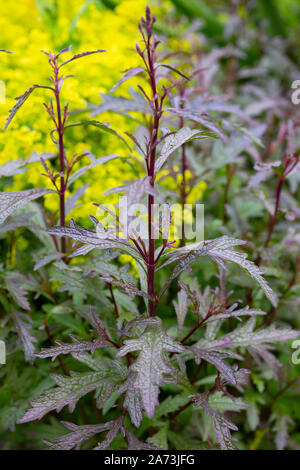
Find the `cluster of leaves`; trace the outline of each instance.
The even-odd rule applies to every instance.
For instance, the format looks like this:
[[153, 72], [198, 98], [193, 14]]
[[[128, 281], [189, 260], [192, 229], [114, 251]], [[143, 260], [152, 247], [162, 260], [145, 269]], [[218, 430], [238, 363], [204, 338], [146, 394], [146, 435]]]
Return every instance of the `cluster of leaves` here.
[[[7, 120], [7, 127], [28, 98], [40, 88], [46, 88], [53, 98], [44, 106], [55, 128], [50, 132], [58, 153], [31, 156], [32, 163], [40, 159], [46, 177], [54, 189], [37, 188], [16, 192], [0, 192], [0, 231], [3, 248], [0, 267], [1, 336], [7, 347], [7, 364], [0, 369], [3, 384], [0, 391], [1, 423], [7, 448], [20, 445], [19, 428], [27, 430], [26, 447], [41, 447], [40, 435], [51, 449], [93, 448], [98, 449], [220, 449], [297, 446], [288, 436], [288, 427], [297, 429], [292, 417], [299, 418], [299, 410], [289, 411], [286, 394], [299, 386], [297, 369], [291, 364], [289, 343], [281, 344], [300, 336], [297, 327], [299, 246], [297, 197], [298, 193], [297, 110], [280, 95], [283, 77], [277, 74], [270, 97], [269, 81], [280, 60], [286, 59], [284, 75], [296, 73], [288, 51], [280, 56], [267, 40], [259, 63], [250, 64], [249, 52], [254, 36], [233, 37], [229, 23], [224, 34], [233, 46], [219, 47], [208, 36], [199, 49], [197, 25], [187, 29], [182, 40], [191, 44], [189, 52], [178, 50], [175, 55], [163, 48], [155, 34], [155, 19], [148, 8], [139, 25], [142, 40], [135, 46], [142, 65], [129, 69], [98, 105], [92, 105], [90, 120], [75, 121], [62, 101], [66, 77], [60, 71], [70, 62], [104, 50], [84, 52], [64, 61], [61, 56], [71, 51], [67, 47], [56, 54], [46, 53], [52, 72], [51, 85], [33, 85], [18, 99]], [[125, 193], [128, 207], [143, 201], [148, 210], [146, 231], [131, 230], [126, 237], [119, 236], [128, 220], [100, 204], [97, 193], [93, 202], [99, 206], [99, 215], [110, 214], [108, 226], [92, 216], [93, 230], [79, 226], [73, 221], [67, 227], [65, 218], [82, 194], [83, 186], [68, 200], [66, 188], [94, 166], [122, 158], [113, 154], [91, 159], [91, 165], [82, 165], [82, 155], [71, 155], [64, 141], [66, 129], [93, 126], [100, 132], [109, 133], [126, 145], [122, 132], [95, 118], [107, 111], [124, 114], [138, 122], [135, 135], [126, 133], [137, 153], [132, 159], [137, 177], [111, 190], [108, 194]], [[190, 244], [182, 224], [180, 241], [172, 238], [170, 213], [156, 221], [152, 209], [156, 202], [178, 202], [183, 208], [191, 192], [204, 176], [209, 189], [205, 198], [207, 240]], [[22, 159], [0, 166], [0, 176], [6, 178], [28, 170]], [[49, 214], [33, 200], [47, 196], [51, 191], [57, 195], [57, 213]], [[141, 85], [127, 97], [116, 91], [133, 77], [141, 77]], [[173, 179], [177, 193], [166, 188], [162, 182], [167, 178]], [[131, 257], [132, 265], [122, 265], [119, 261], [120, 253]], [[235, 27], [244, 28], [240, 16], [232, 14]], [[25, 359], [30, 364], [19, 373]]]

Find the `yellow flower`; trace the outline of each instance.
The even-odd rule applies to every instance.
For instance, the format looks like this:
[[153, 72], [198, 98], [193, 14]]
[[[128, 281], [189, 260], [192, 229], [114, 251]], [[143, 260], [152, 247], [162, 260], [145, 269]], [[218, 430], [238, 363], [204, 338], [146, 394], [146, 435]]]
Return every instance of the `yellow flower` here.
[[186, 200], [187, 204], [192, 204], [202, 199], [204, 191], [206, 190], [207, 186], [206, 182], [202, 181], [201, 180], [198, 184], [193, 187]]
[[[1, 106], [0, 126], [3, 127], [10, 108], [15, 104], [14, 97], [19, 96], [34, 83], [49, 84], [50, 70], [46, 56], [41, 53], [41, 49], [52, 51], [61, 49], [62, 43], [73, 44], [73, 51], [63, 56], [67, 59], [77, 52], [102, 48], [107, 49], [107, 53], [87, 57], [69, 64], [64, 72], [74, 76], [64, 82], [62, 90], [62, 104], [69, 102], [70, 110], [85, 109], [88, 103], [101, 103], [100, 93], [105, 93], [119, 80], [122, 70], [138, 64], [139, 60], [134, 49], [134, 44], [139, 38], [137, 24], [145, 9], [147, 0], [122, 0], [114, 11], [107, 9], [98, 9], [95, 4], [91, 4], [77, 22], [71, 35], [70, 30], [73, 21], [83, 4], [84, 0], [58, 0], [55, 13], [57, 20], [52, 28], [50, 19], [45, 12], [39, 11], [34, 0], [19, 1], [17, 9], [15, 1], [7, 0], [2, 8], [0, 20], [1, 34], [1, 46], [15, 52], [11, 55], [1, 54], [1, 78], [6, 84], [6, 104]], [[34, 152], [57, 152], [56, 147], [48, 135], [53, 126], [43, 106], [43, 102], [49, 102], [49, 92], [45, 90], [36, 90], [22, 107], [5, 133], [0, 133], [0, 165], [8, 161], [22, 158], [26, 159]], [[128, 163], [120, 164], [120, 160], [95, 167], [84, 175], [74, 186], [74, 191], [82, 184], [88, 183], [89, 187], [82, 199], [83, 204], [77, 211], [83, 222], [94, 209], [91, 205], [92, 201], [103, 202], [106, 198], [102, 196], [104, 191], [136, 176]], [[114, 153], [121, 156], [130, 156], [124, 144], [116, 138], [91, 128], [76, 128], [76, 131], [66, 130], [65, 143], [67, 158], [88, 149], [98, 158], [103, 155]], [[31, 186], [40, 187], [51, 187], [51, 183], [41, 175], [43, 169], [38, 162], [32, 165], [27, 173], [15, 177], [8, 190], [21, 190]], [[121, 130], [133, 131], [135, 126], [134, 122], [116, 114], [107, 113], [96, 118], [102, 121], [111, 123], [111, 127]], [[45, 198], [46, 209], [53, 211], [57, 210], [57, 198], [55, 194]], [[89, 115], [70, 117], [70, 122], [81, 119], [87, 119]], [[126, 96], [128, 87], [124, 85], [120, 93]], [[139, 79], [131, 81], [130, 86], [135, 86]], [[90, 163], [86, 158], [81, 165]], [[58, 168], [57, 162], [53, 161], [54, 167]]]

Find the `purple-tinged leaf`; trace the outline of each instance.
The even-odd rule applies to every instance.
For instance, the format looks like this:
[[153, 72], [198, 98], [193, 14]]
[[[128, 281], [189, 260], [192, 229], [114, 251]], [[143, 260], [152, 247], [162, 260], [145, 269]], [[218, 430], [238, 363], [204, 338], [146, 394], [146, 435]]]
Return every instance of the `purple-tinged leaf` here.
[[198, 242], [173, 250], [165, 255], [168, 259], [159, 269], [176, 260], [177, 263], [175, 268], [161, 292], [160, 295], [162, 295], [172, 280], [178, 276], [185, 270], [200, 256], [204, 255], [209, 257], [214, 261], [218, 263], [222, 269], [226, 269], [224, 261], [229, 261], [237, 264], [248, 272], [253, 279], [260, 285], [266, 296], [275, 307], [277, 304], [277, 298], [267, 282], [263, 277], [260, 268], [251, 261], [247, 259], [247, 253], [240, 253], [231, 249], [235, 246], [245, 244], [245, 241], [230, 237], [224, 236], [219, 238], [202, 242]]
[[80, 186], [73, 195], [74, 196], [68, 197], [66, 198], [65, 207], [65, 214], [68, 215], [74, 208], [79, 206], [81, 204], [76, 204], [78, 201], [84, 194], [89, 186], [89, 184], [85, 184], [85, 185]]
[[257, 116], [266, 111], [270, 109], [287, 108], [289, 107], [289, 103], [288, 100], [280, 97], [266, 97], [265, 99], [261, 99], [258, 101], [252, 100], [250, 104], [245, 108], [245, 112], [246, 112], [248, 116], [252, 117]]
[[138, 204], [144, 194], [151, 195], [157, 195], [157, 192], [150, 183], [151, 179], [148, 175], [144, 177], [136, 180], [132, 183], [113, 188], [105, 192], [104, 195], [112, 194], [115, 193], [124, 192], [127, 198], [127, 205], [128, 211], [132, 204]]
[[89, 55], [98, 53], [107, 52], [106, 50], [98, 49], [99, 50], [87, 51], [80, 53], [76, 54], [71, 58], [65, 61], [60, 64], [60, 68], [65, 65], [75, 60]]
[[181, 289], [185, 291], [188, 298], [188, 305], [192, 304], [194, 307], [194, 311], [197, 315], [199, 319], [202, 318], [202, 319], [206, 318], [210, 308], [212, 299], [211, 290], [207, 285], [202, 294], [200, 287], [197, 283], [192, 290], [191, 286], [179, 280], [178, 282]]
[[208, 137], [202, 132], [198, 130], [191, 130], [190, 128], [184, 127], [177, 132], [166, 137], [164, 141], [164, 144], [161, 151], [161, 155], [157, 159], [155, 165], [155, 173], [157, 173], [162, 167], [168, 158], [173, 152], [184, 144], [192, 140], [206, 138]]
[[73, 46], [71, 45], [68, 46], [62, 49], [57, 53], [57, 57], [59, 57], [61, 55], [65, 53], [70, 52]]
[[208, 351], [194, 347], [190, 347], [193, 353], [195, 358], [196, 364], [200, 364], [201, 360], [204, 360], [214, 365], [217, 369], [228, 382], [235, 385], [237, 384], [237, 381], [235, 371], [231, 366], [223, 360], [229, 357], [226, 353], [222, 353], [215, 351]]
[[278, 167], [282, 164], [281, 160], [267, 163], [262, 163], [260, 162], [255, 164], [254, 169], [258, 172], [250, 178], [248, 185], [248, 189], [251, 189], [258, 186], [258, 185], [264, 181], [265, 181], [270, 177], [274, 175], [273, 167]]
[[40, 188], [29, 189], [29, 190], [14, 192], [0, 192], [0, 224], [2, 224], [6, 219], [9, 216], [16, 210], [24, 206], [29, 202], [42, 196], [49, 193], [53, 193], [54, 191], [50, 189]]
[[120, 335], [129, 337], [136, 336], [140, 336], [145, 330], [147, 326], [155, 325], [157, 324], [157, 320], [158, 319], [150, 317], [152, 318], [147, 317], [145, 318], [138, 317], [137, 319], [131, 320], [126, 323], [123, 328]]
[[71, 375], [66, 377], [61, 375], [52, 374], [51, 377], [58, 387], [47, 390], [39, 397], [31, 401], [31, 408], [19, 419], [18, 423], [24, 423], [37, 419], [41, 419], [44, 415], [53, 410], [60, 411], [63, 407], [68, 405], [71, 413], [73, 412], [78, 401], [81, 397], [94, 390], [98, 390], [104, 402], [108, 399], [110, 395], [122, 380], [124, 380], [123, 373], [120, 368], [115, 365], [116, 361], [111, 361], [103, 364], [84, 352], [79, 352], [72, 352], [73, 357], [94, 369], [92, 372], [83, 373], [71, 372]]
[[23, 423], [42, 418], [44, 415], [53, 410], [60, 411], [64, 406], [69, 405], [70, 412], [74, 411], [76, 404], [81, 397], [99, 387], [103, 381], [105, 375], [101, 372], [90, 372], [88, 373], [73, 373], [71, 377], [67, 377], [56, 375], [51, 376], [58, 386], [57, 388], [48, 390], [40, 397], [31, 401], [31, 408], [19, 419], [18, 423]]
[[189, 304], [187, 294], [185, 290], [181, 289], [178, 294], [178, 301], [177, 303], [174, 299], [173, 303], [175, 310], [177, 318], [177, 322], [178, 328], [177, 326], [178, 333], [178, 337], [180, 337], [182, 330], [185, 318], [188, 311], [188, 308]]
[[116, 158], [121, 158], [117, 155], [112, 154], [104, 156], [97, 158], [99, 159], [91, 158], [91, 163], [88, 165], [84, 166], [80, 168], [72, 174], [68, 180], [68, 186], [69, 186], [80, 177], [84, 175], [86, 172], [95, 167], [101, 164], [103, 164]]
[[230, 249], [225, 250], [223, 249], [219, 250], [217, 249], [207, 255], [217, 262], [220, 259], [232, 262], [237, 264], [248, 272], [253, 279], [258, 282], [258, 283], [264, 292], [266, 296], [270, 301], [272, 305], [276, 307], [278, 302], [276, 297], [273, 291], [267, 282], [263, 277], [260, 268], [251, 261], [247, 259], [247, 254], [243, 253], [239, 253], [234, 251]]
[[[161, 260], [167, 260], [156, 269], [159, 270], [171, 263], [176, 261], [176, 265], [168, 280], [160, 292], [159, 297], [163, 294], [170, 284], [172, 280], [179, 276], [182, 272], [187, 270], [192, 263], [201, 255], [207, 255], [213, 249], [218, 247], [224, 249], [238, 245], [245, 244], [245, 241], [236, 239], [232, 237], [223, 236], [217, 239], [193, 243], [181, 248], [177, 248], [166, 252], [161, 258]], [[225, 264], [223, 269], [226, 269]]]
[[133, 117], [127, 112], [139, 112], [143, 114], [150, 115], [153, 113], [149, 104], [144, 97], [144, 96], [130, 88], [129, 92], [132, 98], [132, 99], [127, 98], [120, 96], [113, 96], [109, 94], [101, 94], [102, 102], [100, 105], [90, 105], [88, 109], [92, 109], [90, 116], [93, 117], [108, 111], [115, 112], [120, 114], [124, 114], [129, 117]]
[[153, 446], [153, 445], [148, 443], [144, 443], [138, 440], [138, 438], [132, 433], [128, 430], [126, 429], [125, 431], [128, 444], [128, 450], [162, 450], [157, 447]]
[[211, 416], [216, 436], [216, 440], [222, 450], [235, 450], [236, 448], [232, 443], [230, 430], [238, 431], [237, 427], [223, 416], [214, 410], [209, 404], [209, 391], [203, 392], [205, 393], [195, 395], [191, 395], [195, 408], [200, 406], [204, 409], [206, 414]]
[[[206, 116], [209, 112], [217, 111], [221, 113], [235, 114], [239, 116], [247, 122], [251, 122], [251, 121], [245, 112], [241, 109], [239, 105], [227, 103], [223, 97], [218, 97], [211, 100], [211, 98], [208, 98], [202, 95], [198, 95], [191, 103], [191, 107], [190, 108], [186, 106], [184, 107], [189, 111], [196, 112]], [[175, 102], [177, 108], [180, 103], [179, 100]]]
[[34, 359], [34, 352], [35, 348], [33, 343], [37, 342], [37, 339], [30, 333], [29, 329], [31, 328], [32, 320], [28, 315], [18, 311], [12, 309], [12, 316], [15, 328], [21, 342], [25, 355], [25, 359], [31, 363], [33, 363]]
[[290, 424], [294, 424], [293, 420], [288, 416], [281, 416], [277, 421], [275, 427], [276, 435], [275, 439], [276, 447], [277, 450], [284, 450], [286, 447], [288, 442], [289, 436], [289, 432], [288, 425]]
[[246, 131], [244, 128], [235, 126], [238, 129], [232, 133], [230, 137], [230, 141], [225, 144], [225, 143], [219, 140], [214, 142], [213, 149], [213, 157], [210, 166], [215, 169], [220, 168], [227, 164], [233, 163], [238, 161], [240, 155], [244, 152], [248, 152], [254, 144], [263, 147], [260, 138], [264, 133], [266, 129], [265, 123], [252, 128]]
[[[223, 141], [228, 143], [229, 141], [228, 137], [224, 133], [219, 125], [213, 121], [203, 116], [199, 113], [173, 108], [169, 108], [165, 111], [176, 115], [184, 119], [189, 120], [195, 122], [203, 127], [213, 133], [213, 135], [206, 135], [203, 132], [203, 137], [210, 137], [219, 138]], [[199, 128], [198, 131], [200, 133]]]
[[45, 160], [46, 159], [52, 158], [57, 155], [53, 153], [46, 153], [38, 154], [37, 152], [33, 152], [28, 158], [27, 160], [23, 159], [12, 160], [0, 165], [0, 177], [4, 176], [7, 177], [26, 172], [29, 168], [25, 165], [36, 162], [39, 162], [41, 157]]
[[114, 285], [118, 287], [123, 291], [128, 294], [130, 294], [134, 296], [140, 296], [148, 298], [149, 297], [147, 293], [138, 289], [134, 283], [123, 281], [125, 280], [118, 280], [112, 277], [108, 276], [97, 275], [99, 276], [97, 277], [107, 283]]
[[135, 386], [137, 378], [137, 374], [135, 372], [131, 372], [122, 386], [120, 387], [119, 392], [120, 394], [125, 392], [124, 406], [128, 411], [132, 424], [137, 428], [139, 428], [142, 421], [142, 405], [139, 391]]
[[222, 312], [216, 314], [208, 318], [207, 317], [206, 323], [211, 323], [219, 320], [223, 320], [227, 318], [237, 318], [240, 322], [241, 320], [240, 316], [255, 316], [262, 315], [263, 317], [267, 313], [259, 309], [251, 309], [247, 306], [243, 308], [236, 310], [224, 310], [224, 313]]
[[4, 128], [4, 132], [5, 131], [16, 114], [17, 112], [29, 97], [34, 90], [38, 88], [42, 88], [47, 89], [53, 91], [53, 88], [49, 87], [50, 86], [38, 85], [36, 84], [26, 90], [23, 95], [20, 96], [16, 98], [17, 103], [16, 103], [14, 107], [10, 109], [8, 118], [6, 119], [6, 123]]
[[212, 416], [213, 423], [216, 436], [216, 439], [222, 450], [236, 450], [236, 448], [233, 444], [231, 439], [231, 435], [230, 430], [238, 431], [238, 428], [232, 423], [221, 415], [216, 414]]
[[215, 350], [227, 347], [255, 347], [262, 345], [276, 343], [282, 341], [286, 341], [290, 339], [294, 339], [300, 336], [300, 331], [284, 328], [277, 328], [274, 326], [259, 329], [254, 331], [256, 321], [255, 317], [252, 317], [244, 324], [227, 334], [213, 341], [209, 341], [202, 339], [196, 343], [196, 347], [207, 350]]
[[53, 362], [59, 354], [63, 354], [76, 353], [80, 353], [84, 351], [89, 351], [92, 353], [99, 348], [106, 348], [110, 346], [110, 344], [105, 342], [102, 338], [97, 338], [92, 341], [86, 341], [78, 339], [75, 335], [69, 335], [73, 340], [75, 344], [68, 343], [64, 343], [58, 340], [56, 342], [57, 346], [51, 347], [52, 348], [43, 349], [39, 352], [34, 355], [38, 357], [43, 358], [51, 357]]
[[22, 284], [26, 283], [26, 278], [21, 273], [11, 272], [6, 275], [6, 284], [9, 292], [12, 297], [19, 307], [23, 308], [25, 310], [31, 310], [29, 302], [27, 298], [27, 292], [22, 288]]
[[61, 424], [66, 428], [72, 432], [57, 438], [53, 442], [45, 441], [43, 442], [53, 450], [70, 450], [74, 448], [79, 451], [81, 444], [97, 434], [110, 429], [112, 422], [108, 422], [103, 424], [91, 425], [83, 425], [79, 426], [75, 424], [69, 422], [61, 421]]
[[[88, 120], [86, 121], [82, 121], [66, 125], [67, 126], [64, 126], [65, 131], [66, 129], [75, 127], [80, 126], [92, 126], [97, 128], [104, 132], [108, 133], [117, 137], [127, 146], [130, 151], [131, 149], [130, 147], [124, 138], [115, 130], [111, 128], [109, 123], [102, 122], [95, 120]], [[51, 135], [53, 135], [54, 129], [52, 132], [51, 130]]]
[[28, 171], [23, 167], [26, 163], [24, 159], [17, 159], [19, 160], [15, 160], [7, 162], [0, 166], [0, 177], [5, 176], [5, 177], [12, 176], [18, 174], [25, 173], [23, 172]]
[[172, 369], [165, 351], [172, 352], [184, 352], [185, 348], [166, 334], [158, 320], [156, 324], [147, 327], [145, 331], [139, 338], [130, 340], [125, 340], [124, 345], [118, 352], [118, 357], [124, 356], [130, 352], [136, 351], [140, 351], [138, 358], [130, 367], [131, 372], [135, 373], [132, 378], [133, 386], [141, 399], [143, 408], [150, 419], [153, 415], [158, 401], [159, 387], [163, 382], [163, 374], [172, 374]]
[[53, 261], [55, 261], [60, 260], [63, 256], [63, 254], [56, 251], [57, 252], [50, 253], [40, 259], [34, 266], [33, 270], [36, 271], [42, 267], [45, 266]]
[[124, 434], [123, 426], [124, 416], [121, 416], [121, 417], [115, 420], [110, 422], [110, 428], [106, 436], [106, 438], [95, 447], [94, 450], [102, 450], [108, 448], [111, 443], [115, 438], [119, 432], [120, 431]]
[[201, 72], [201, 85], [202, 89], [206, 91], [208, 90], [214, 76], [219, 69], [219, 61], [224, 57], [235, 57], [242, 58], [246, 56], [242, 51], [231, 46], [227, 46], [222, 48], [214, 48], [213, 51], [203, 55], [199, 61], [197, 65]]
[[40, 229], [40, 227], [32, 222], [31, 219], [35, 214], [33, 213], [29, 213], [24, 215], [19, 215], [11, 217], [11, 220], [8, 220], [1, 225], [0, 228], [0, 234], [5, 233], [12, 230], [15, 231], [17, 228], [22, 227], [27, 227], [31, 230], [35, 232]]
[[188, 81], [192, 80], [180, 71], [174, 67], [170, 65], [162, 63], [156, 63], [156, 68], [162, 67], [165, 68], [169, 69], [169, 70], [174, 72], [179, 75], [183, 78]]
[[273, 372], [275, 379], [279, 382], [281, 381], [283, 374], [283, 365], [270, 351], [270, 349], [275, 349], [270, 345], [255, 345], [257, 346], [248, 347], [248, 351], [256, 361], [259, 365], [262, 362], [261, 359], [268, 365]]
[[58, 155], [55, 153], [45, 152], [39, 153], [35, 151], [28, 157], [27, 161], [26, 159], [26, 164], [41, 162], [41, 160], [45, 161], [46, 160], [52, 159]]
[[[58, 226], [47, 230], [47, 233], [58, 236], [66, 236], [80, 242], [88, 245], [88, 247], [82, 247], [81, 254], [86, 248], [89, 252], [91, 244], [94, 248], [103, 249], [116, 249], [128, 254], [142, 263], [143, 263], [142, 257], [136, 248], [127, 240], [121, 238], [112, 232], [106, 231], [100, 229], [96, 231], [89, 230], [76, 226], [73, 221], [71, 227], [64, 227]], [[77, 249], [77, 254], [80, 252]]]
[[132, 68], [126, 71], [126, 72], [118, 82], [113, 86], [109, 92], [110, 93], [114, 92], [119, 86], [129, 79], [135, 76], [140, 73], [145, 71], [146, 70], [142, 67], [135, 67], [137, 68]]

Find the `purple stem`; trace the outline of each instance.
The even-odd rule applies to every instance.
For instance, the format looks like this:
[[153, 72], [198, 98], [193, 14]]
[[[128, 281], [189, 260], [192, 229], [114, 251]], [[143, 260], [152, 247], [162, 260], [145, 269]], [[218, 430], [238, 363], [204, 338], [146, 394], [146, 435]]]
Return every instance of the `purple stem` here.
[[[65, 177], [65, 163], [64, 144], [63, 140], [64, 130], [64, 125], [62, 121], [61, 111], [61, 107], [59, 91], [59, 79], [58, 75], [59, 71], [57, 61], [54, 68], [55, 76], [55, 93], [57, 112], [57, 128], [59, 139], [58, 145], [59, 149], [60, 169], [60, 189], [59, 193], [60, 201], [60, 224], [63, 228], [65, 225], [65, 194], [66, 190]], [[64, 255], [66, 252], [66, 241], [65, 237], [61, 237], [61, 251]]]

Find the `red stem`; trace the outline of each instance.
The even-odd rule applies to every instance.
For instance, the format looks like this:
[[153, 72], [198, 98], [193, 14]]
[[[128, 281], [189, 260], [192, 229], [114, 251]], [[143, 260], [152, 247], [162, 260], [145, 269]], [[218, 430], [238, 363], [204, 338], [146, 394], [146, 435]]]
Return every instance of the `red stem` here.
[[119, 313], [118, 308], [114, 294], [113, 290], [112, 285], [111, 283], [108, 283], [108, 285], [110, 292], [112, 301], [114, 305], [115, 314], [116, 318], [119, 318]]
[[[182, 216], [182, 235], [181, 246], [185, 246], [186, 242], [185, 237], [185, 233], [184, 212], [184, 208], [186, 201], [187, 196], [186, 189], [186, 172], [187, 168], [186, 149], [184, 144], [182, 146], [181, 163], [182, 181], [181, 190], [181, 194]], [[184, 107], [184, 89], [182, 85], [179, 90], [181, 99], [180, 108], [183, 109]], [[184, 128], [184, 119], [182, 116], [180, 119], [180, 128]]]
[[[210, 311], [205, 317], [205, 318], [197, 322], [195, 326], [192, 329], [180, 342], [183, 345], [193, 334], [196, 331], [200, 328], [211, 315]], [[173, 352], [171, 353], [170, 354], [170, 359], [174, 354], [174, 352]]]
[[265, 248], [268, 246], [271, 239], [276, 222], [277, 217], [279, 210], [279, 206], [281, 193], [283, 185], [283, 184], [285, 180], [284, 176], [281, 176], [278, 182], [278, 184], [276, 190], [276, 200], [274, 212], [270, 217], [268, 233], [264, 246]]
[[[65, 177], [65, 165], [64, 144], [63, 140], [64, 130], [64, 126], [62, 121], [61, 110], [61, 106], [59, 92], [59, 79], [58, 75], [59, 71], [57, 63], [56, 63], [54, 68], [55, 76], [55, 93], [57, 112], [57, 130], [59, 138], [58, 146], [59, 148], [60, 170], [60, 189], [59, 193], [60, 201], [60, 224], [63, 228], [65, 225], [65, 194], [66, 190]], [[64, 255], [66, 252], [66, 241], [65, 237], [61, 237], [61, 251]]]
[[148, 197], [148, 225], [149, 247], [149, 251], [147, 267], [147, 271], [148, 277], [147, 282], [149, 299], [148, 300], [148, 313], [149, 317], [155, 316], [155, 303], [154, 299], [155, 293], [155, 287], [154, 283], [155, 279], [155, 258], [154, 260], [155, 252], [155, 242], [152, 235], [152, 219], [153, 215], [152, 211], [152, 207], [154, 203], [154, 196], [150, 195]]
[[[150, 183], [152, 187], [154, 187], [155, 179], [155, 166], [156, 152], [158, 140], [158, 135], [160, 116], [160, 108], [157, 96], [156, 81], [154, 66], [154, 46], [152, 46], [150, 41], [151, 37], [151, 33], [150, 33], [146, 44], [147, 50], [149, 69], [149, 75], [151, 83], [154, 105], [154, 121], [150, 141], [150, 157], [148, 163], [148, 176], [150, 176]], [[147, 265], [147, 283], [149, 299], [148, 300], [148, 313], [149, 317], [154, 316], [156, 308], [155, 293], [155, 240], [153, 236], [153, 214], [154, 196], [149, 194], [148, 199], [148, 231], [149, 249]]]

